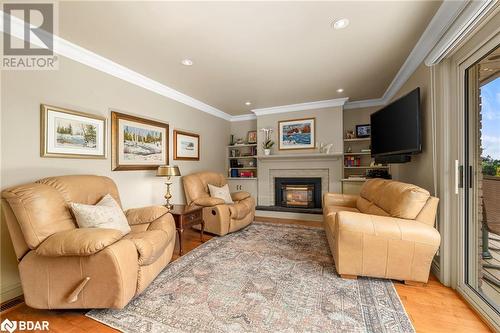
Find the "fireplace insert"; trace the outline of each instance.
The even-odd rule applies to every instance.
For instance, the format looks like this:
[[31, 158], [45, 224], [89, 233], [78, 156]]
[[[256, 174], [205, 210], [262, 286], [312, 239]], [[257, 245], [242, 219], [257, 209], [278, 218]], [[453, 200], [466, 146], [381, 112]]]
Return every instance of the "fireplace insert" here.
[[275, 180], [275, 205], [288, 208], [321, 208], [321, 178], [305, 178], [301, 177], [287, 178], [276, 177]]

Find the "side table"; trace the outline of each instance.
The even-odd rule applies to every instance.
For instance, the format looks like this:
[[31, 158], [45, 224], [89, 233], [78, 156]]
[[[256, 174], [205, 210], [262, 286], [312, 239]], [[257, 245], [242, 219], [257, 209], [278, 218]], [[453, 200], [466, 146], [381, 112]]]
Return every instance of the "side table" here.
[[179, 255], [183, 255], [183, 244], [182, 239], [184, 228], [190, 226], [201, 224], [201, 231], [200, 238], [203, 243], [203, 238], [204, 228], [205, 224], [203, 220], [202, 207], [189, 207], [186, 205], [173, 205], [173, 207], [170, 211], [174, 218], [179, 239]]

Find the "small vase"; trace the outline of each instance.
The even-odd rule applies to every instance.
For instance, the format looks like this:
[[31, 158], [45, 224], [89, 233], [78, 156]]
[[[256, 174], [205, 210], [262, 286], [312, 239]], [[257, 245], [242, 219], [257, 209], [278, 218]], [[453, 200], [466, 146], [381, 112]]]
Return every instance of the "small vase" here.
[[270, 155], [271, 151], [271, 149], [264, 149], [264, 153], [266, 156]]

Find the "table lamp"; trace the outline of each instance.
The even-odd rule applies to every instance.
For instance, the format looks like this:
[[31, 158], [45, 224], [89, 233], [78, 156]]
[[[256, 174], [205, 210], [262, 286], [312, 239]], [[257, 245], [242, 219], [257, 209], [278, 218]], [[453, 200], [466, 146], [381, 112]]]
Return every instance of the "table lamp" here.
[[175, 166], [163, 165], [165, 166], [159, 166], [157, 172], [157, 176], [160, 177], [167, 177], [167, 181], [165, 183], [167, 187], [166, 193], [164, 197], [165, 197], [166, 201], [165, 207], [169, 208], [167, 209], [172, 209], [173, 205], [169, 202], [172, 197], [171, 190], [171, 186], [173, 182], [171, 180], [173, 175], [174, 176], [181, 176], [180, 170], [179, 170], [178, 166], [173, 165]]

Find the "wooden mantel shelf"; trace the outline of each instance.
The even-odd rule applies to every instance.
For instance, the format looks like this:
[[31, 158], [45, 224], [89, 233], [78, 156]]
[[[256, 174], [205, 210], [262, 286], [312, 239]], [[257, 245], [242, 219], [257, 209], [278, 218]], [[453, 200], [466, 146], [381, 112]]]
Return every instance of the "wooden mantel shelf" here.
[[257, 160], [290, 160], [325, 159], [337, 159], [343, 156], [343, 152], [336, 152], [328, 154], [324, 153], [318, 153], [296, 154], [287, 154], [265, 155], [261, 155], [257, 156]]

